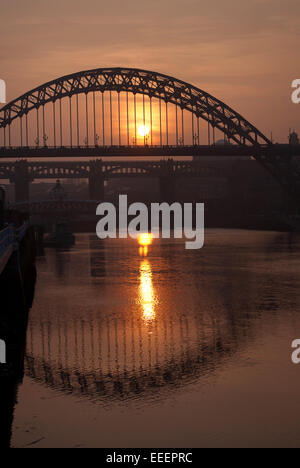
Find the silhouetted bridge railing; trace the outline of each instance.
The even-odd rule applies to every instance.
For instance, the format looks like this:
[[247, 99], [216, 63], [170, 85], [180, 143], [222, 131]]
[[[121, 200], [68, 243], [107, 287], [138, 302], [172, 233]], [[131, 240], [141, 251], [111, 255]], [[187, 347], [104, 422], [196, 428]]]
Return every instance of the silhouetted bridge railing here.
[[[235, 156], [253, 156], [257, 153], [258, 147], [251, 145], [234, 145], [219, 144], [215, 145], [187, 145], [175, 146], [177, 145], [151, 146], [136, 145], [128, 146], [68, 146], [58, 147], [44, 146], [40, 147], [36, 146], [32, 147], [0, 147], [0, 158], [10, 158], [14, 159], [21, 158], [48, 158], [61, 157], [66, 158], [85, 157], [151, 157], [178, 157]], [[283, 145], [288, 149], [289, 145]]]
[[144, 146], [140, 145], [126, 146], [74, 146], [52, 147], [48, 146], [40, 147], [0, 147], [0, 159], [68, 158], [86, 158], [90, 157], [101, 158], [137, 157], [150, 158], [162, 157], [175, 158], [190, 157], [194, 158], [207, 157], [252, 157], [258, 160], [269, 162], [277, 160], [288, 161], [292, 159], [300, 157], [300, 145], [294, 146], [286, 144], [260, 145], [214, 144], [213, 145], [157, 146]]

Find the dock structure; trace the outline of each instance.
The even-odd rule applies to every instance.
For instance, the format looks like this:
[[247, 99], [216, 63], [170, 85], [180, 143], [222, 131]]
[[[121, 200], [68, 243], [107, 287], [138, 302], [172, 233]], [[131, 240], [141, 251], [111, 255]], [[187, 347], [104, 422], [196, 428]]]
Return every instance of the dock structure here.
[[0, 412], [1, 416], [0, 427], [0, 448], [10, 446], [13, 413], [19, 384], [22, 382], [24, 374], [24, 359], [28, 318], [29, 313], [33, 300], [36, 277], [35, 258], [35, 239], [33, 229], [26, 220], [20, 223], [14, 224], [1, 224], [0, 229], [0, 342], [1, 347], [0, 364]]

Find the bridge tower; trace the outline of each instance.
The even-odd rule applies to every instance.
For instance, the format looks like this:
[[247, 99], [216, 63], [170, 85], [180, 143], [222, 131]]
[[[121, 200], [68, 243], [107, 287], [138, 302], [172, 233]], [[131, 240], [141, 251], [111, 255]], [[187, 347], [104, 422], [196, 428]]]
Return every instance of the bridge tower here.
[[90, 161], [90, 165], [89, 186], [89, 192], [90, 200], [102, 201], [104, 198], [105, 189], [104, 184], [105, 184], [105, 180], [103, 176], [102, 165], [102, 160], [97, 160], [95, 161]]
[[21, 202], [29, 200], [29, 185], [32, 180], [29, 174], [28, 164], [26, 160], [16, 161], [15, 167], [15, 171], [14, 178], [10, 181], [15, 183], [15, 202]]

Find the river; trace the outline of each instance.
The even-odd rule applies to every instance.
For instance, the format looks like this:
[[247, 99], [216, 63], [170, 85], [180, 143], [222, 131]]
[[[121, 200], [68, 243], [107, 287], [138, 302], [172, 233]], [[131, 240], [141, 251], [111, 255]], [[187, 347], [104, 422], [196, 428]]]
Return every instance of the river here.
[[182, 240], [155, 240], [146, 257], [141, 254], [135, 240], [97, 240], [94, 235], [78, 234], [75, 247], [69, 250], [48, 249], [37, 260], [38, 278], [34, 303], [29, 319], [24, 382], [20, 385], [14, 414], [12, 447], [279, 447], [300, 447], [300, 367], [291, 363], [291, 342], [300, 336], [300, 234], [235, 230], [207, 230], [204, 248], [198, 251], [186, 251]]

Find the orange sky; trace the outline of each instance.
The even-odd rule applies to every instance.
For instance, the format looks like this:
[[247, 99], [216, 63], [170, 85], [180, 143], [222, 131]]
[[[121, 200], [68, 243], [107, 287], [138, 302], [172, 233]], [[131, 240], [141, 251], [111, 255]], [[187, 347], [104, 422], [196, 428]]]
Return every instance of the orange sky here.
[[54, 0], [47, 2], [43, 0], [1, 0], [1, 22], [0, 77], [7, 81], [8, 101], [36, 86], [59, 76], [86, 69], [115, 66], [144, 68], [171, 75], [189, 82], [209, 92], [240, 112], [268, 136], [272, 130], [275, 140], [286, 142], [289, 126], [300, 132], [300, 106], [291, 103], [291, 81], [300, 78], [298, 40], [300, 36], [300, 0], [226, 0], [213, 0], [204, 2], [200, 0], [152, 0], [148, 2], [135, 0], [106, 2], [97, 0]]

